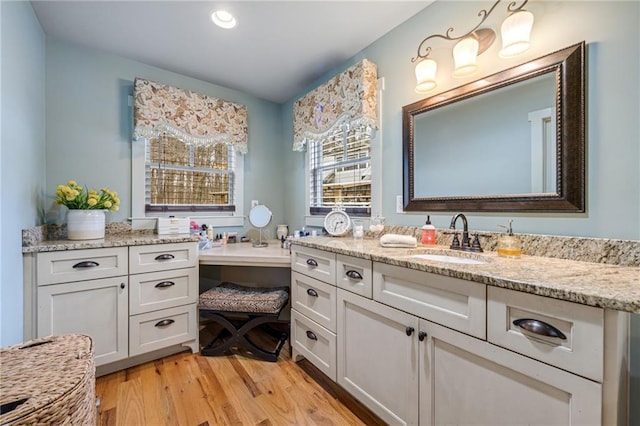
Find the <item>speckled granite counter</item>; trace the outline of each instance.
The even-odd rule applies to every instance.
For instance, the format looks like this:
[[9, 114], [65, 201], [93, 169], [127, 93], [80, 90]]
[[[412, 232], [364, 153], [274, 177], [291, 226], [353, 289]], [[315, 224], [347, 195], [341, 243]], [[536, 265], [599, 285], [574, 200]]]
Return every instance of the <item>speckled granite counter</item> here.
[[[469, 253], [449, 250], [447, 246], [419, 247], [413, 249], [403, 248], [382, 248], [377, 239], [355, 240], [351, 238], [307, 237], [294, 240], [294, 244], [367, 259], [374, 261], [448, 276], [582, 304], [640, 314], [640, 268], [524, 255], [517, 259], [498, 257], [495, 252]], [[422, 253], [449, 254], [483, 260], [484, 264], [468, 264], [450, 263], [412, 258], [411, 255]]]
[[118, 223], [107, 225], [105, 239], [75, 241], [66, 239], [66, 226], [46, 225], [23, 230], [23, 242], [22, 253], [30, 253], [98, 248], [132, 246], [197, 241], [198, 239], [188, 234], [180, 235], [157, 235], [152, 230], [146, 231], [132, 231], [129, 224]]

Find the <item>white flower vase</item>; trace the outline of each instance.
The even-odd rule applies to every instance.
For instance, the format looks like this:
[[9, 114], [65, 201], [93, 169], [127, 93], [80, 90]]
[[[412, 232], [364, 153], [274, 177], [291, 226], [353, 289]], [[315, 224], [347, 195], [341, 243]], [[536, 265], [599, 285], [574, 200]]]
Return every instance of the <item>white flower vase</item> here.
[[104, 210], [92, 210], [70, 209], [67, 213], [67, 238], [70, 240], [80, 240], [103, 239], [105, 235], [105, 214]]

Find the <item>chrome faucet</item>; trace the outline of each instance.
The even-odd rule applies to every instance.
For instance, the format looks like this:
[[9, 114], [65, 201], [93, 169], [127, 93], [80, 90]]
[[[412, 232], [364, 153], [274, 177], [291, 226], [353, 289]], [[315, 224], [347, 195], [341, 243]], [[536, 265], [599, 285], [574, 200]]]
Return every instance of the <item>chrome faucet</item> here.
[[462, 213], [458, 213], [452, 217], [450, 225], [450, 229], [456, 230], [456, 223], [459, 217], [463, 222], [463, 227], [462, 242], [461, 244], [457, 238], [457, 234], [455, 235], [452, 243], [450, 247], [451, 249], [462, 250], [470, 250], [469, 234], [468, 229], [468, 222], [466, 216]]

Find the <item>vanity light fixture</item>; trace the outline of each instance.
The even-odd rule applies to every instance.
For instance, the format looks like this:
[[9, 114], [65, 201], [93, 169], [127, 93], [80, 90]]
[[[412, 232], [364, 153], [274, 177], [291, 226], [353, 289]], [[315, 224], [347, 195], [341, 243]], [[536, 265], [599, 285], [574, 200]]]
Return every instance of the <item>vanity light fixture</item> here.
[[[437, 86], [436, 76], [437, 70], [437, 64], [435, 60], [429, 57], [432, 48], [426, 45], [427, 41], [436, 38], [457, 42], [452, 51], [455, 66], [453, 74], [454, 77], [466, 77], [477, 70], [477, 57], [489, 48], [497, 37], [493, 29], [480, 27], [502, 0], [497, 0], [488, 11], [482, 9], [477, 15], [482, 19], [475, 27], [463, 35], [456, 37], [450, 36], [455, 28], [449, 27], [445, 34], [433, 34], [422, 40], [418, 46], [416, 57], [412, 58], [412, 62], [417, 62], [415, 69], [417, 83], [415, 91], [422, 94], [429, 92]], [[516, 1], [511, 1], [507, 7], [508, 16], [501, 25], [502, 49], [498, 55], [503, 58], [511, 58], [527, 50], [530, 44], [530, 35], [533, 24], [533, 14], [523, 9], [529, 0], [524, 0], [520, 6], [516, 7]]]
[[224, 10], [215, 10], [211, 12], [210, 16], [213, 23], [220, 27], [224, 29], [229, 29], [233, 28], [237, 25], [237, 21], [235, 17], [230, 13]]

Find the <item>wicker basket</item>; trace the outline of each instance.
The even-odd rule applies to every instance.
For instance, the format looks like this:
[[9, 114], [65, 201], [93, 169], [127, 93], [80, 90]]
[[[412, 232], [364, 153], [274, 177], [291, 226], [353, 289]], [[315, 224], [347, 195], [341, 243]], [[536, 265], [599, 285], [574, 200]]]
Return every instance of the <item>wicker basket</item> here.
[[2, 407], [0, 418], [0, 425], [45, 424], [49, 425], [58, 424], [90, 425], [96, 424], [95, 377], [95, 368], [93, 352], [93, 342], [89, 336], [77, 334], [67, 334], [36, 339], [0, 350], [0, 403]]

